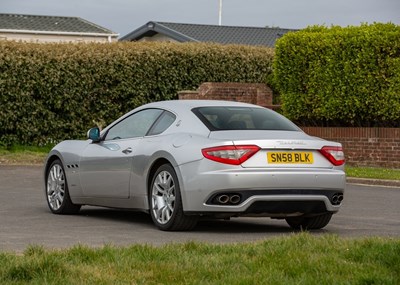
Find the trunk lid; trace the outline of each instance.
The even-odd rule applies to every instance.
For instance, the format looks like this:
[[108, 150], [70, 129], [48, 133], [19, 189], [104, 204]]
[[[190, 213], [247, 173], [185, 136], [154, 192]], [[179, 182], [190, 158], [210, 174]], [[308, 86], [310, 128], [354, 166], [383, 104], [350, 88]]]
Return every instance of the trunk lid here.
[[247, 131], [223, 131], [211, 132], [210, 138], [214, 139], [229, 140], [235, 145], [256, 145], [261, 148], [257, 153], [240, 165], [245, 168], [332, 168], [333, 164], [318, 151], [325, 146], [342, 146], [338, 143], [332, 142], [310, 136], [303, 132], [299, 131]]

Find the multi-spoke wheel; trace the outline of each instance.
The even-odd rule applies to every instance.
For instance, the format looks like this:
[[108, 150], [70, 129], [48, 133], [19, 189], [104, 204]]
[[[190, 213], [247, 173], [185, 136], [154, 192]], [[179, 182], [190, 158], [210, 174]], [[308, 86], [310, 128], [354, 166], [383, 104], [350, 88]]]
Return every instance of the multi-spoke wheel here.
[[183, 210], [180, 189], [176, 174], [173, 168], [168, 164], [164, 164], [158, 168], [153, 177], [149, 192], [149, 196], [150, 214], [156, 226], [162, 230], [188, 230], [193, 228], [197, 222], [197, 217], [193, 216], [186, 216], [183, 212]]
[[46, 174], [46, 195], [48, 204], [50, 209], [53, 213], [60, 214], [70, 214], [78, 212], [80, 208], [80, 205], [76, 205], [72, 203], [69, 196], [68, 187], [65, 174], [64, 169], [60, 160], [55, 160], [50, 166]]

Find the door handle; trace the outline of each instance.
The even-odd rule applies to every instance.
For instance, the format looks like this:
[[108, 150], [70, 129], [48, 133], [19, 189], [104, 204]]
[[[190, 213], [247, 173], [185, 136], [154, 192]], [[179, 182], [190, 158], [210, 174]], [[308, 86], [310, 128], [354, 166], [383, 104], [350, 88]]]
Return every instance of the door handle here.
[[123, 154], [128, 154], [132, 152], [133, 151], [131, 147], [129, 147], [121, 152], [125, 153]]

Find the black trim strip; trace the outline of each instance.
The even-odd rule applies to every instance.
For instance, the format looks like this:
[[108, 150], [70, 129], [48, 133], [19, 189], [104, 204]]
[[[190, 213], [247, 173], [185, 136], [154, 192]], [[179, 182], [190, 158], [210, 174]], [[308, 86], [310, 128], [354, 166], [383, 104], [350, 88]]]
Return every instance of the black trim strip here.
[[206, 204], [211, 205], [215, 205], [214, 198], [219, 195], [224, 194], [232, 195], [233, 194], [238, 194], [241, 198], [241, 204], [248, 199], [253, 196], [260, 196], [283, 195], [317, 195], [326, 196], [331, 201], [332, 196], [339, 193], [342, 194], [345, 192], [342, 190], [329, 190], [307, 189], [273, 189], [271, 190], [247, 190], [231, 191], [227, 190], [223, 191], [219, 191], [211, 196], [206, 202]]

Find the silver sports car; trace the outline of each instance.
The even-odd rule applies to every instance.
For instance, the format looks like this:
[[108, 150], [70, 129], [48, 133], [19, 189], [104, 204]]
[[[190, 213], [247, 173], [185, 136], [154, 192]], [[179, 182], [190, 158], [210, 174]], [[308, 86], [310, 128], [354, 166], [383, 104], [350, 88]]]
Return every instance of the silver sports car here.
[[254, 105], [235, 102], [199, 100], [182, 100], [150, 103], [135, 109], [118, 119], [103, 130], [94, 127], [88, 131], [88, 139], [63, 141], [52, 149], [45, 164], [45, 193], [50, 210], [57, 214], [69, 214], [78, 212], [83, 204], [136, 210], [148, 212], [157, 227], [162, 230], [188, 230], [193, 228], [200, 217], [228, 219], [232, 217], [247, 216], [268, 217], [285, 220], [292, 228], [315, 229], [322, 228], [328, 224], [332, 215], [338, 211], [341, 205], [345, 186], [344, 155], [341, 144], [309, 136], [286, 118], [271, 110]]

